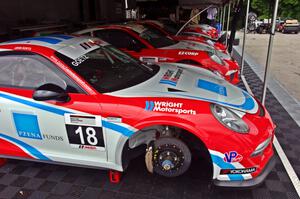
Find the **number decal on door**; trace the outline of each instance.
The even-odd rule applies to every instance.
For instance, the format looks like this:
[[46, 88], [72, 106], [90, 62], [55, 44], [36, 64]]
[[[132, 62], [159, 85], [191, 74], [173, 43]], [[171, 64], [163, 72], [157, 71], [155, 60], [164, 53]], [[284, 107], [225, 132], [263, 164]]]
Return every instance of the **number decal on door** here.
[[67, 123], [66, 127], [69, 140], [69, 142], [72, 146], [77, 148], [94, 149], [98, 149], [98, 147], [104, 147], [104, 143], [102, 127], [89, 126], [69, 125]]

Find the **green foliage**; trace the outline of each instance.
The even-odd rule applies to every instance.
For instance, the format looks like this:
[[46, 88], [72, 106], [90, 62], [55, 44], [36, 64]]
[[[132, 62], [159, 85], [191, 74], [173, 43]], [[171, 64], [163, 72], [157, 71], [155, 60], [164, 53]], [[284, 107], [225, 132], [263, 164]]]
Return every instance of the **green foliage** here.
[[[300, 0], [279, 0], [279, 4], [278, 17], [280, 17], [283, 19], [287, 18], [291, 18], [300, 20]], [[269, 6], [271, 3], [272, 7], [271, 14], [273, 13], [273, 6], [275, 3], [275, 1], [273, 0], [252, 0], [251, 3], [251, 7], [255, 13], [256, 12], [258, 14], [259, 18], [268, 18], [269, 14]]]

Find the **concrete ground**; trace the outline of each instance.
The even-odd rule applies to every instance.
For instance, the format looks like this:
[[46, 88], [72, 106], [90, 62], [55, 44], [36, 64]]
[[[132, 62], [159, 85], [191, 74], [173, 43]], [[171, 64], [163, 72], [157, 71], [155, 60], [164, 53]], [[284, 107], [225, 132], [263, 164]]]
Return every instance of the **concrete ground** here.
[[[299, 103], [300, 101], [300, 34], [284, 34], [276, 32], [274, 43], [272, 56], [271, 63], [271, 78], [275, 78]], [[265, 66], [268, 47], [269, 38], [269, 34], [247, 34], [246, 40], [246, 44], [245, 53], [254, 59], [259, 65]], [[243, 35], [242, 31], [237, 33], [237, 38], [240, 38], [240, 46], [242, 46], [242, 41]]]

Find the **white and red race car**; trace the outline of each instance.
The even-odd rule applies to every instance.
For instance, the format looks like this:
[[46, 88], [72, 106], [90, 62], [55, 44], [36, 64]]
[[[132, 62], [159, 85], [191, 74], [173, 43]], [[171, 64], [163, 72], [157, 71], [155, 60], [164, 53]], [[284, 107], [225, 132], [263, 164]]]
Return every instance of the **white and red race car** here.
[[0, 157], [60, 164], [101, 168], [122, 171], [126, 169], [133, 154], [142, 148], [147, 149], [146, 158], [148, 170], [167, 177], [179, 176], [188, 170], [193, 156], [207, 159], [212, 171], [211, 175], [216, 185], [244, 187], [260, 184], [274, 166], [272, 143], [275, 127], [267, 110], [254, 98], [244, 91], [207, 70], [178, 63], [160, 63], [156, 65], [145, 65], [101, 40], [90, 37], [77, 37], [65, 35], [52, 35], [52, 36], [21, 39], [0, 44]]

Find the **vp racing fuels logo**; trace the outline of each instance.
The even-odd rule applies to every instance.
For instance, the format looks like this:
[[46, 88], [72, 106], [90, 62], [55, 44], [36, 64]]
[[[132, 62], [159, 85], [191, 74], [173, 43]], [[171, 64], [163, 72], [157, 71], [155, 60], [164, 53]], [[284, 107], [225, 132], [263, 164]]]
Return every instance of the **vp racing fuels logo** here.
[[237, 162], [241, 162], [243, 158], [243, 156], [239, 154], [235, 151], [229, 151], [231, 152], [227, 152], [224, 154], [225, 156], [223, 160], [224, 160], [224, 162], [232, 163]]
[[181, 75], [183, 71], [183, 70], [179, 68], [176, 72], [172, 70], [170, 70], [168, 69], [162, 78], [159, 83], [164, 84], [173, 85], [171, 86], [176, 86], [178, 81], [179, 80]]
[[183, 107], [183, 103], [168, 102], [158, 101], [146, 101], [146, 103], [145, 110], [150, 111], [159, 112], [174, 113], [181, 114], [185, 114], [196, 115], [196, 111], [192, 109], [184, 109]]

